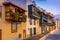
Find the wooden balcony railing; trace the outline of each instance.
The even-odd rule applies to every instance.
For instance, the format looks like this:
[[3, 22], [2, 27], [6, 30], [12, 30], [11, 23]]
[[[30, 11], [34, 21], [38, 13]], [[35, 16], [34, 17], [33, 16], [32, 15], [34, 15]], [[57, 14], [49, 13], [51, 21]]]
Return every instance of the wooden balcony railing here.
[[5, 18], [6, 20], [11, 21], [20, 21], [20, 22], [24, 21], [25, 22], [26, 21], [26, 17], [27, 17], [24, 13], [22, 14], [17, 12], [13, 12], [10, 10], [11, 11], [6, 11]]

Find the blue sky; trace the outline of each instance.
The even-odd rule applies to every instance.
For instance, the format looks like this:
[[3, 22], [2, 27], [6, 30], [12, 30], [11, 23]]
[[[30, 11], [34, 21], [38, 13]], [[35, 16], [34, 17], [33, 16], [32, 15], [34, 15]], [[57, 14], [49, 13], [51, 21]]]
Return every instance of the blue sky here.
[[60, 0], [32, 0], [36, 2], [36, 4], [42, 8], [46, 9], [47, 11], [53, 13], [55, 15], [59, 14], [60, 12]]
[[[56, 15], [60, 13], [60, 0], [32, 0], [36, 2], [37, 6], [41, 6], [39, 7], [43, 8], [49, 12], [54, 13], [52, 14]], [[15, 4], [16, 4], [20, 5], [22, 2], [21, 0], [9, 0], [15, 2]], [[24, 1], [23, 4], [26, 4], [24, 2], [26, 1]], [[24, 6], [23, 5], [23, 7], [24, 7]]]

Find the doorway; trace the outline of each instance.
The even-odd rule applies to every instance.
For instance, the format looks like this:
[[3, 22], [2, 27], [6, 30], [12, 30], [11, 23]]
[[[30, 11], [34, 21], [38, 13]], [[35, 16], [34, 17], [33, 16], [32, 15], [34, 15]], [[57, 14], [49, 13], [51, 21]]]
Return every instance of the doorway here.
[[36, 35], [36, 28], [34, 28], [34, 35]]
[[25, 40], [26, 36], [26, 30], [23, 30], [23, 37]]
[[30, 28], [30, 36], [32, 36], [32, 28]]
[[2, 40], [2, 30], [0, 28], [0, 40]]

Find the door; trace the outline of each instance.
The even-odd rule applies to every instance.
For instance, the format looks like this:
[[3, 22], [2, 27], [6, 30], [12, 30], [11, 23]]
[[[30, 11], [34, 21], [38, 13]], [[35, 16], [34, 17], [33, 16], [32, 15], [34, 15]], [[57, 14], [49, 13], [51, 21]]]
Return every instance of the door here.
[[30, 36], [32, 36], [32, 28], [30, 28]]
[[23, 37], [25, 40], [26, 36], [26, 30], [23, 30]]
[[0, 28], [0, 40], [2, 40], [2, 30]]
[[34, 28], [34, 35], [36, 35], [36, 28]]

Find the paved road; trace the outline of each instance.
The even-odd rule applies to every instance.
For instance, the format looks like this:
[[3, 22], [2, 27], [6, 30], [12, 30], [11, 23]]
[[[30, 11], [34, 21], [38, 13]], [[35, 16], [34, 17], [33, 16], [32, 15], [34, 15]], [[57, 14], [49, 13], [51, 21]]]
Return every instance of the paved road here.
[[57, 29], [55, 30], [50, 33], [46, 35], [40, 39], [38, 40], [60, 40], [60, 29]]

